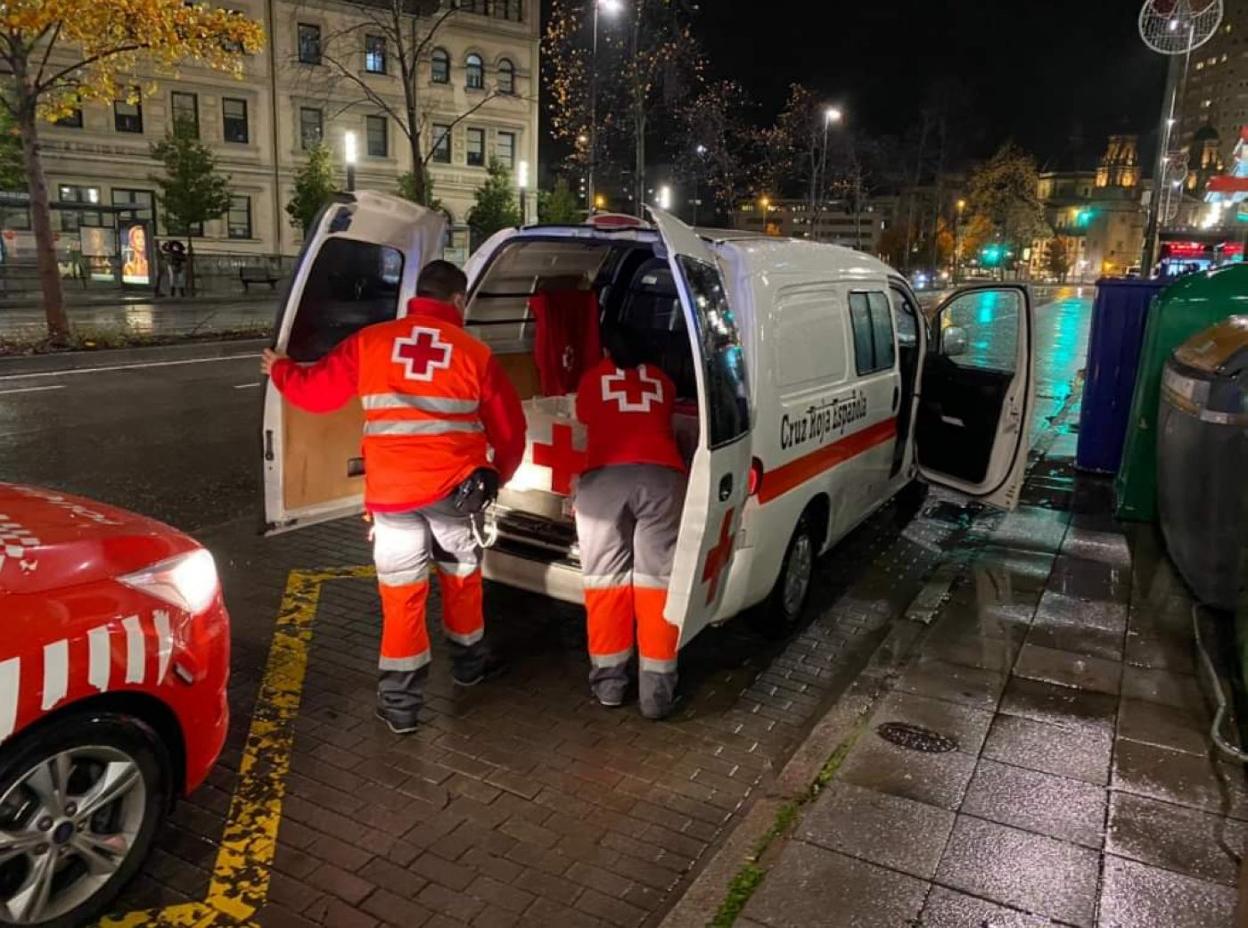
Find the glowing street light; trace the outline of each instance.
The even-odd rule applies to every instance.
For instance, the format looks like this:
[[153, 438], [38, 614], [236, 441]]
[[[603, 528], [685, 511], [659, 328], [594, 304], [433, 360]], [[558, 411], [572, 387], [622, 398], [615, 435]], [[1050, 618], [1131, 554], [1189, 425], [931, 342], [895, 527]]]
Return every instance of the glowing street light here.
[[658, 207], [666, 211], [671, 208], [672, 194], [670, 185], [661, 185], [657, 192], [656, 202]]
[[356, 133], [349, 130], [344, 133], [344, 159], [346, 164], [347, 178], [347, 191], [355, 191], [355, 171], [358, 155]]
[[599, 19], [600, 13], [610, 16], [614, 16], [622, 12], [624, 6], [622, 0], [593, 0], [593, 35], [591, 56], [589, 129], [587, 142], [588, 146], [588, 166], [587, 203], [597, 204], [595, 185], [597, 119], [596, 114], [597, 104]]
[[843, 113], [838, 107], [828, 107], [825, 111], [825, 123], [829, 125], [841, 122], [843, 118]]

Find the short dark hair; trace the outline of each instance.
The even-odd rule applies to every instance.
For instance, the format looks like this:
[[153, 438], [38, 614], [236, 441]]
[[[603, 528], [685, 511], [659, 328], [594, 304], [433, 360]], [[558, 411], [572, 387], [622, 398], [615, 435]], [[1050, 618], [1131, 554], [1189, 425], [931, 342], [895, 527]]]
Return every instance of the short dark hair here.
[[463, 271], [453, 263], [443, 260], [435, 260], [426, 265], [422, 270], [417, 280], [417, 296], [435, 299], [444, 302], [450, 302], [455, 295], [467, 293], [467, 278]]

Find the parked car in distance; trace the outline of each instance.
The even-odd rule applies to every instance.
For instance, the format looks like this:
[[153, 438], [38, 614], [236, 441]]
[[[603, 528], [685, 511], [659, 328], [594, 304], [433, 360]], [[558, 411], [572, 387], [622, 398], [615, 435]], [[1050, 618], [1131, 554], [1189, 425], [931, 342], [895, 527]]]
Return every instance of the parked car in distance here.
[[141, 866], [160, 822], [176, 796], [194, 789], [206, 776], [221, 750], [228, 724], [229, 621], [211, 554], [189, 537], [156, 521], [93, 501], [35, 487], [0, 483], [0, 611], [6, 628], [0, 639], [0, 925], [81, 926], [100, 914]]

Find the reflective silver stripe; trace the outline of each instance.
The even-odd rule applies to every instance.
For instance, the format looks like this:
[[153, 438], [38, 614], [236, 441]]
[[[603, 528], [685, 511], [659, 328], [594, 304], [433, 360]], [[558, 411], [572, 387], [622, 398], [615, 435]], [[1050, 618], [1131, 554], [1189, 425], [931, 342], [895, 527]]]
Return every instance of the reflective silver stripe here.
[[440, 572], [449, 576], [454, 576], [460, 578], [467, 578], [480, 571], [480, 565], [472, 563], [448, 563], [438, 562], [437, 568]]
[[635, 573], [635, 571], [632, 576], [632, 582], [634, 587], [665, 590], [669, 585], [670, 579]]
[[618, 666], [627, 662], [633, 653], [631, 648], [616, 653], [604, 655], [590, 655], [591, 666], [605, 668]]
[[644, 657], [639, 658], [639, 670], [657, 673], [674, 673], [677, 669], [678, 659], [662, 660]]
[[590, 574], [582, 576], [583, 585], [585, 589], [610, 589], [629, 586], [633, 580], [631, 570], [614, 574], [604, 574], [596, 575]]
[[387, 435], [431, 435], [453, 433], [474, 433], [484, 431], [480, 422], [459, 422], [431, 420], [374, 420], [364, 423], [364, 435], [382, 436]]
[[444, 626], [444, 635], [449, 640], [464, 646], [470, 646], [482, 640], [484, 632], [483, 628], [468, 634], [462, 634], [454, 632]]
[[478, 411], [479, 403], [475, 400], [444, 397], [421, 396], [397, 393], [364, 394], [361, 398], [362, 405], [365, 410], [411, 409], [435, 413], [460, 414], [468, 414]]
[[396, 587], [412, 585], [427, 581], [428, 577], [427, 565], [422, 567], [406, 570], [378, 572], [378, 580], [381, 585], [389, 587]]
[[393, 658], [382, 656], [379, 661], [379, 669], [383, 671], [414, 671], [431, 663], [431, 652], [427, 650], [419, 654], [402, 658]]

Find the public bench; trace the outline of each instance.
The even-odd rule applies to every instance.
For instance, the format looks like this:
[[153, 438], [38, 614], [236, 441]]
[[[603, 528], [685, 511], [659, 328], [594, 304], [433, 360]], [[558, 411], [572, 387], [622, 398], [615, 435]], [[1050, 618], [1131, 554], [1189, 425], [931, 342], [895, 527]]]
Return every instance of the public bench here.
[[241, 267], [239, 271], [239, 277], [245, 291], [249, 293], [249, 289], [252, 284], [267, 284], [273, 292], [283, 276], [267, 268], [259, 267]]

